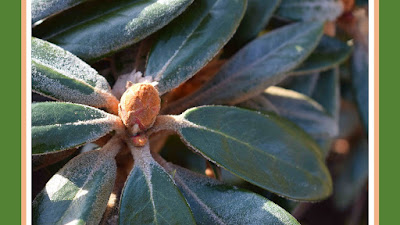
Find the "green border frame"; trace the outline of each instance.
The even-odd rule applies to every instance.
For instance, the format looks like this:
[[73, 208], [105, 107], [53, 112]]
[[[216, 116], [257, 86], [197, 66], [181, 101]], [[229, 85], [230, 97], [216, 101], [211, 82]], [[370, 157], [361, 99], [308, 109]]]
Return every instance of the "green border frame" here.
[[400, 59], [400, 46], [398, 42], [400, 41], [399, 24], [399, 16], [400, 1], [387, 1], [381, 0], [380, 3], [380, 62], [379, 71], [380, 77], [379, 81], [380, 97], [380, 136], [379, 147], [380, 157], [379, 161], [380, 173], [380, 224], [396, 224], [399, 219], [399, 208], [400, 196], [398, 190], [400, 181], [399, 170], [400, 148], [397, 142], [399, 139], [400, 115], [399, 98], [400, 71], [398, 67]]
[[3, 31], [1, 35], [1, 49], [0, 60], [2, 67], [2, 80], [3, 86], [0, 90], [0, 95], [4, 97], [1, 100], [1, 109], [2, 127], [1, 131], [2, 143], [2, 160], [0, 167], [2, 182], [1, 181], [2, 204], [0, 204], [0, 209], [2, 217], [2, 224], [14, 224], [21, 223], [21, 2], [17, 0], [15, 1], [6, 1], [2, 3], [0, 18], [1, 27]]

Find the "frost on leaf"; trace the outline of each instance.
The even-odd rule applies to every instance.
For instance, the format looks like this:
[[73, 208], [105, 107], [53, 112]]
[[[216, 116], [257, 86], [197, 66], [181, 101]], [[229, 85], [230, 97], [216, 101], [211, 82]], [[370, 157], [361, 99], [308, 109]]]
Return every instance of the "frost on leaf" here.
[[69, 103], [55, 103], [36, 103], [32, 105], [32, 150], [33, 154], [37, 154], [67, 149], [80, 146], [81, 145], [95, 140], [105, 135], [120, 126], [120, 122], [119, 118], [115, 116], [94, 108], [86, 106]]
[[39, 39], [33, 38], [32, 41], [32, 86], [33, 90], [47, 96], [60, 100], [73, 102], [91, 105], [97, 107], [105, 107], [112, 98], [111, 90], [105, 78], [98, 74], [94, 69], [74, 55], [53, 44]]
[[85, 224], [98, 224], [106, 207], [108, 199], [114, 185], [116, 170], [116, 164], [112, 154], [109, 152], [115, 153], [115, 151], [94, 150], [83, 154], [73, 159], [67, 164], [54, 176], [50, 180], [40, 194], [34, 200], [32, 204], [33, 216], [33, 224], [65, 224], [76, 220], [85, 222]]
[[169, 172], [174, 171], [174, 180], [191, 207], [194, 211], [194, 216], [196, 220], [197, 224], [280, 224], [284, 225], [295, 224], [300, 224], [290, 214], [280, 207], [269, 200], [256, 194], [250, 192], [233, 186], [226, 185], [218, 181], [177, 166], [169, 163], [164, 165]]
[[131, 151], [135, 160], [135, 166], [129, 176], [125, 184], [121, 198], [119, 220], [119, 224], [144, 224], [143, 220], [150, 222], [145, 224], [195, 224], [190, 210], [185, 200], [178, 190], [169, 174], [153, 159], [150, 153], [149, 145], [139, 148], [130, 145]]

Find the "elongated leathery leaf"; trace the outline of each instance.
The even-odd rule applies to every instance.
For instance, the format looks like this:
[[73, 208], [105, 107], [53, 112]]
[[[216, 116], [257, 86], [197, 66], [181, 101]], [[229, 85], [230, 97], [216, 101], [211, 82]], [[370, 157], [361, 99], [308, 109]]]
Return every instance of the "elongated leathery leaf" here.
[[97, 139], [105, 135], [121, 124], [120, 123], [119, 118], [98, 109], [87, 106], [69, 103], [53, 102], [47, 102], [45, 103], [38, 103], [32, 104], [32, 153], [35, 154], [50, 152], [72, 148]]
[[[321, 73], [319, 76], [317, 83], [311, 97], [324, 107], [328, 113], [332, 116], [336, 124], [339, 124], [339, 117], [340, 99], [339, 80], [338, 67]], [[332, 137], [328, 138], [321, 138], [317, 140], [318, 144], [320, 145], [323, 150], [325, 156], [329, 152], [331, 145], [333, 141]]]
[[152, 77], [159, 82], [158, 87], [160, 95], [178, 86], [191, 77], [216, 55], [232, 36], [238, 26], [246, 8], [247, 0], [196, 0], [182, 15], [162, 30], [153, 47], [150, 54], [147, 67], [145, 74]]
[[319, 77], [319, 73], [311, 73], [313, 74], [309, 74], [300, 76], [294, 76], [290, 77], [289, 81], [286, 81], [283, 87], [303, 94], [310, 97], [312, 94], [314, 90], [317, 83]]
[[253, 39], [265, 28], [274, 12], [277, 7], [282, 0], [271, 0], [267, 1], [263, 0], [248, 0], [248, 3], [245, 15], [243, 19], [240, 24], [240, 25], [235, 34], [229, 42], [228, 44], [228, 48], [233, 48], [231, 49], [236, 50], [240, 48], [245, 44]]
[[271, 201], [263, 197], [249, 191], [226, 185], [213, 179], [195, 173], [183, 168], [171, 164], [167, 164], [173, 175], [173, 177], [179, 188], [187, 200], [193, 212], [197, 224], [201, 225], [216, 224], [230, 224], [235, 225], [239, 224], [248, 225], [270, 224], [281, 225], [289, 225], [300, 224], [289, 213]]
[[315, 88], [311, 97], [324, 107], [330, 115], [338, 121], [340, 104], [340, 99], [339, 72], [338, 68], [336, 68], [331, 70], [321, 73], [318, 79], [317, 84]]
[[360, 43], [356, 42], [354, 54], [352, 58], [352, 85], [354, 90], [358, 108], [360, 113], [364, 128], [367, 134], [368, 132], [368, 74], [368, 49]]
[[32, 38], [32, 87], [33, 91], [58, 100], [66, 101], [90, 105], [96, 107], [112, 107], [112, 105], [118, 104], [116, 100], [111, 94], [111, 90], [105, 78], [100, 75], [92, 68], [87, 64], [72, 54], [53, 44], [36, 38]]
[[32, 23], [34, 23], [38, 21], [39, 20], [66, 9], [74, 6], [83, 2], [87, 1], [88, 0], [32, 0], [31, 3]]
[[116, 173], [116, 164], [114, 158], [118, 150], [118, 146], [113, 141], [113, 146], [103, 147], [103, 150], [96, 150], [81, 154], [70, 161], [55, 175], [51, 178], [42, 191], [35, 199], [32, 204], [33, 216], [33, 224], [41, 224], [45, 225], [52, 224], [98, 224], [105, 209], [114, 184]]
[[332, 192], [332, 181], [322, 158], [321, 151], [315, 142], [303, 131], [288, 121], [271, 114], [264, 115], [259, 113], [234, 107], [212, 106], [193, 108], [182, 114], [183, 125], [179, 130], [179, 134], [189, 146], [217, 164], [246, 180], [256, 185], [288, 198], [300, 200], [316, 200], [325, 198]]
[[343, 10], [343, 6], [341, 0], [282, 0], [280, 5], [276, 14], [279, 16], [294, 20], [300, 20], [304, 21], [317, 20], [323, 21], [328, 20], [333, 21], [341, 14]]
[[149, 35], [163, 27], [180, 14], [194, 1], [192, 0], [115, 0], [111, 1], [107, 0], [98, 0], [95, 4], [90, 1], [82, 4], [72, 9], [48, 19], [36, 27], [32, 33], [36, 36], [48, 40], [69, 51], [86, 61], [94, 61], [139, 41]]
[[167, 172], [151, 157], [148, 146], [140, 149], [133, 149], [132, 154], [134, 155], [135, 165], [127, 180], [123, 190], [120, 205], [119, 224], [186, 224], [195, 224], [192, 213], [186, 201]]
[[289, 25], [271, 32], [251, 42], [243, 48], [228, 61], [214, 77], [194, 94], [175, 103], [169, 107], [173, 108], [179, 105], [188, 107], [196, 105], [215, 104], [236, 104], [255, 96], [262, 92], [268, 87], [277, 83], [287, 76], [288, 72], [300, 64], [312, 51], [317, 45], [322, 34], [322, 23], [318, 22], [308, 22]]
[[318, 46], [308, 58], [297, 68], [290, 74], [295, 75], [300, 75], [324, 71], [332, 68], [338, 65], [347, 59], [352, 51], [352, 48], [349, 43], [345, 43], [339, 40], [327, 36], [323, 36]]
[[328, 137], [333, 138], [338, 134], [338, 126], [337, 122], [321, 105], [310, 98], [297, 92], [274, 86], [265, 90], [264, 93], [241, 104], [243, 106], [260, 111], [267, 111], [274, 112], [293, 122], [304, 130], [314, 138]]

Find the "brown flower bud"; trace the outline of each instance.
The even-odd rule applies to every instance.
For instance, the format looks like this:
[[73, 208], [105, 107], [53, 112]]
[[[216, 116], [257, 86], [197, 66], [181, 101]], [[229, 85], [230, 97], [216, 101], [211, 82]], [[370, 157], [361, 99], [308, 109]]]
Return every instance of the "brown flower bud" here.
[[138, 84], [134, 84], [128, 88], [122, 96], [119, 105], [119, 110], [118, 108], [119, 115], [125, 125], [134, 135], [142, 131], [146, 130], [152, 126], [160, 110], [160, 99], [159, 94], [156, 88], [152, 85], [148, 83], [140, 83]]

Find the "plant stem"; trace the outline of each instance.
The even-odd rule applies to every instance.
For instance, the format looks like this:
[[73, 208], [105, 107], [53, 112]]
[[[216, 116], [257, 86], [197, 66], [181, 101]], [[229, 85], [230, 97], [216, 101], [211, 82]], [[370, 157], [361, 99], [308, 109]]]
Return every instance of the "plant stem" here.
[[116, 97], [111, 94], [108, 94], [106, 95], [107, 101], [108, 104], [105, 107], [107, 111], [115, 115], [118, 115], [118, 106], [119, 102]]

